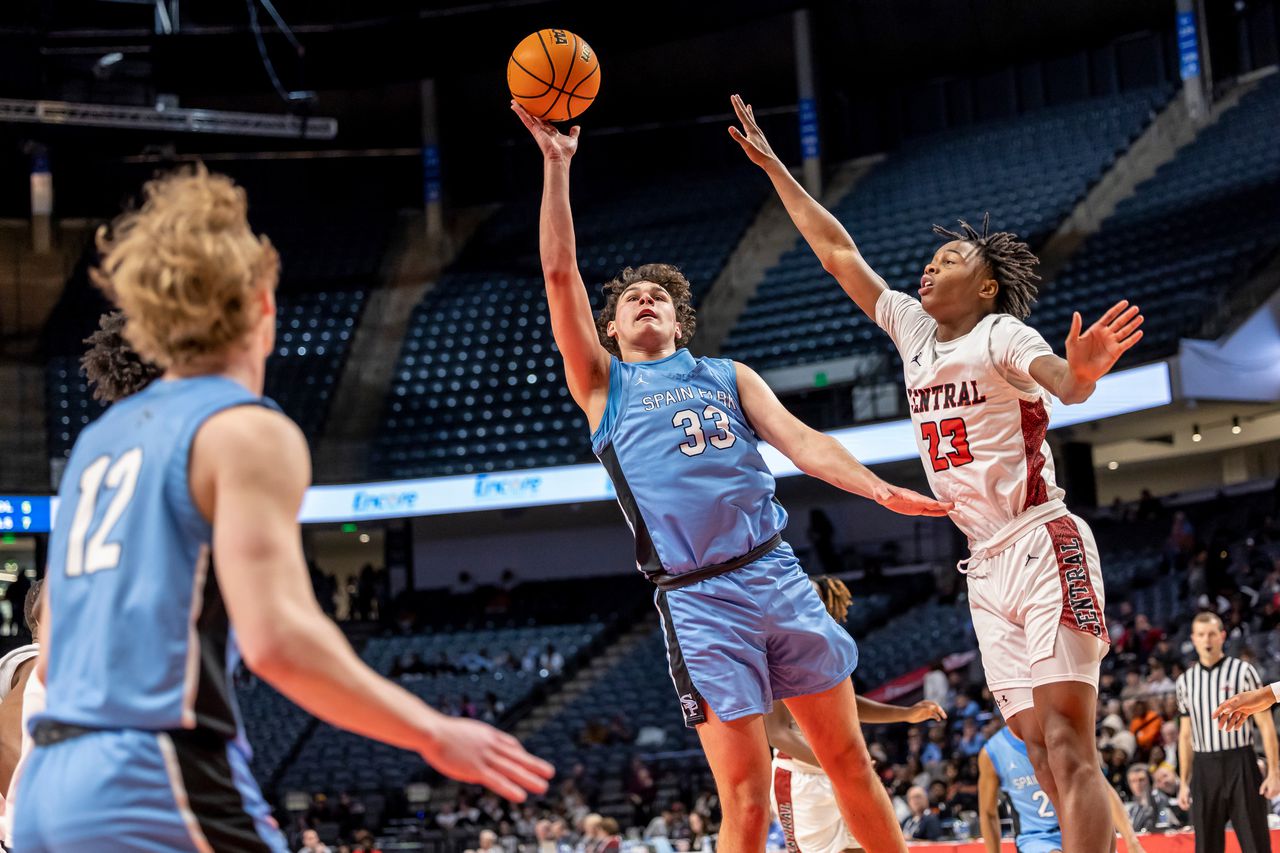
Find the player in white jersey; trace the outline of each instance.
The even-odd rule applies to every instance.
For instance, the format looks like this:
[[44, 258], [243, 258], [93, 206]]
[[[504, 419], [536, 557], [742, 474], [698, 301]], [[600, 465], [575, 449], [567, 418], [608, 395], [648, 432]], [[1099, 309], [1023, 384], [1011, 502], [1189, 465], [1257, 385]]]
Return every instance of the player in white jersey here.
[[960, 567], [967, 573], [970, 605], [989, 685], [1005, 719], [1026, 745], [1038, 779], [1064, 821], [1064, 853], [1101, 853], [1110, 849], [1112, 836], [1104, 781], [1097, 772], [1094, 727], [1099, 664], [1108, 647], [1101, 574], [1091, 530], [1064, 507], [1045, 437], [1052, 395], [1066, 403], [1082, 402], [1092, 394], [1096, 383], [1142, 336], [1139, 309], [1120, 301], [1082, 335], [1080, 314], [1074, 316], [1062, 360], [1036, 331], [1023, 324], [1036, 295], [1035, 255], [1012, 234], [979, 232], [962, 222], [962, 232], [934, 229], [949, 239], [924, 268], [918, 300], [890, 289], [865, 261], [844, 226], [805, 191], [773, 153], [747, 105], [736, 95], [732, 102], [744, 129], [730, 128], [730, 134], [771, 179], [789, 214], [823, 265], [860, 308], [891, 335], [901, 355], [917, 444], [936, 497], [956, 504], [950, 516], [969, 539], [970, 557]]
[[[772, 765], [771, 804], [783, 831], [787, 850], [796, 853], [838, 853], [863, 849], [841, 815], [833, 786], [785, 703], [777, 702], [765, 719], [766, 734], [775, 752]], [[857, 695], [856, 702], [859, 721], [863, 724], [915, 723], [946, 720], [946, 712], [933, 701], [922, 701], [908, 707], [888, 705]], [[852, 598], [845, 584], [834, 576], [821, 576], [811, 579], [829, 614], [839, 623], [845, 622]]]

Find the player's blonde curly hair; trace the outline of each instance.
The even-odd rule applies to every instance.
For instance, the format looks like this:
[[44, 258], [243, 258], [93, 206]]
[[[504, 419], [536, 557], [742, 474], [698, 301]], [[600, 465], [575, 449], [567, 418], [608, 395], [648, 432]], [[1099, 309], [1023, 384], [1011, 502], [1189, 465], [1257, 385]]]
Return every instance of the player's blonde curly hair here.
[[259, 317], [254, 297], [262, 287], [275, 287], [279, 271], [279, 257], [268, 239], [254, 234], [247, 221], [247, 194], [228, 177], [210, 173], [202, 163], [155, 178], [144, 186], [142, 207], [122, 214], [109, 226], [100, 227], [96, 239], [102, 260], [91, 276], [126, 315], [125, 337], [143, 358], [162, 367], [189, 365], [218, 354], [248, 333]]
[[846, 584], [840, 578], [830, 575], [823, 575], [810, 578], [828, 613], [839, 623], [845, 623], [852, 602], [852, 595]]

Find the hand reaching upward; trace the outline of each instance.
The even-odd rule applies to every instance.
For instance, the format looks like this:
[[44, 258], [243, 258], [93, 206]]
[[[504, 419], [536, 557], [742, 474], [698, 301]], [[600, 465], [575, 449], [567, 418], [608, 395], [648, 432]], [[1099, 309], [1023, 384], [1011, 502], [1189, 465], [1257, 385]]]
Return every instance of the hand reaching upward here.
[[510, 106], [533, 136], [544, 156], [544, 160], [568, 162], [576, 152], [580, 127], [575, 125], [570, 129], [568, 134], [562, 134], [552, 123], [533, 117], [523, 107], [513, 100]]
[[736, 126], [730, 126], [729, 131], [732, 138], [738, 142], [752, 162], [762, 167], [777, 159], [767, 139], [755, 121], [752, 107], [744, 102], [740, 95], [734, 94], [730, 100], [739, 120], [744, 128], [740, 132]]
[[1082, 319], [1078, 311], [1074, 314], [1070, 331], [1066, 340], [1066, 360], [1073, 376], [1081, 383], [1094, 383], [1111, 369], [1122, 354], [1137, 344], [1144, 335], [1140, 329], [1143, 319], [1137, 306], [1131, 306], [1127, 300], [1122, 300], [1110, 308], [1103, 316], [1081, 335]]

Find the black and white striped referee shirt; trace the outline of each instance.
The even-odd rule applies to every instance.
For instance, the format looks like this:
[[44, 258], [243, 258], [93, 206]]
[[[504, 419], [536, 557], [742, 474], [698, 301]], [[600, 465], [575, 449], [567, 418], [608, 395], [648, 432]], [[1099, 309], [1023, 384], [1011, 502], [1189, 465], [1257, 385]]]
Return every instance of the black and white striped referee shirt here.
[[1176, 681], [1176, 693], [1180, 714], [1190, 717], [1192, 724], [1193, 748], [1196, 753], [1218, 752], [1253, 745], [1253, 727], [1247, 724], [1236, 731], [1228, 733], [1221, 730], [1212, 718], [1212, 713], [1222, 701], [1243, 692], [1256, 689], [1261, 686], [1259, 675], [1250, 663], [1225, 655], [1213, 666], [1205, 667], [1198, 660]]

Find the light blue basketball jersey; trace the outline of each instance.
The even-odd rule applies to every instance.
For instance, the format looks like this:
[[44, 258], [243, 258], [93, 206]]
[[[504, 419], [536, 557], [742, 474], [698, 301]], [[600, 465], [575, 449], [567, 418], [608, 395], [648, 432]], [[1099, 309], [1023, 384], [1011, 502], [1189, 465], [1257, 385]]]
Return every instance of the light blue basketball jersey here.
[[198, 428], [216, 412], [239, 405], [275, 405], [226, 377], [206, 376], [153, 383], [140, 393], [118, 402], [82, 432], [72, 451], [60, 489], [56, 524], [50, 542], [47, 579], [50, 610], [47, 706], [40, 718], [93, 728], [159, 730], [207, 728], [229, 739], [239, 736], [239, 716], [230, 679], [239, 657], [211, 565], [211, 525], [200, 515], [190, 495], [187, 472], [191, 445]]
[[758, 449], [758, 438], [740, 405], [734, 362], [726, 359], [695, 358], [684, 348], [657, 361], [629, 363], [611, 359], [609, 396], [604, 415], [592, 438], [593, 450], [607, 470], [626, 518], [636, 537], [636, 566], [649, 577], [663, 571], [675, 575], [734, 560], [766, 542], [785, 527], [788, 516], [774, 498], [775, 482]]
[[1001, 789], [1010, 801], [1017, 846], [1022, 849], [1042, 840], [1056, 840], [1059, 850], [1061, 845], [1061, 829], [1053, 804], [1038, 782], [1024, 743], [1014, 736], [1009, 728], [1005, 726], [983, 746], [997, 772]]

